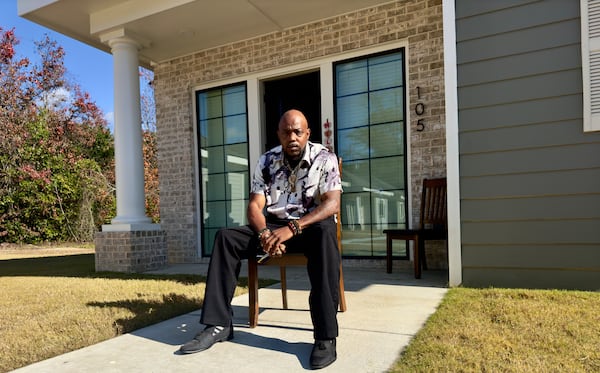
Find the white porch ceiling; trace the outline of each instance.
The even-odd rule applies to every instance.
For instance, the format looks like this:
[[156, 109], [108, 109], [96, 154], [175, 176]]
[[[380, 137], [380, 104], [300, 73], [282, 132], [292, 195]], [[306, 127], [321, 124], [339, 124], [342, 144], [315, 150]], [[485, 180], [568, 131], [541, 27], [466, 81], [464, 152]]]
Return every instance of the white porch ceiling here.
[[281, 30], [337, 15], [389, 2], [389, 0], [127, 0], [17, 0], [19, 15], [34, 22], [102, 50], [109, 52], [110, 48], [101, 41], [101, 35], [121, 29], [147, 43], [140, 52], [141, 64], [148, 65], [153, 62], [160, 62], [200, 50]]

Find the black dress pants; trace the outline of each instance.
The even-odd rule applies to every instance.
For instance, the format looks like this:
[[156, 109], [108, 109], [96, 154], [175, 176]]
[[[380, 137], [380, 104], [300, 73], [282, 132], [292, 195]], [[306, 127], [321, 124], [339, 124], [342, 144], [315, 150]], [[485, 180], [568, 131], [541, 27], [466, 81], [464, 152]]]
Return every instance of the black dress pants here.
[[[309, 298], [310, 311], [314, 329], [314, 339], [332, 339], [338, 337], [337, 311], [339, 303], [339, 270], [341, 257], [337, 246], [336, 225], [332, 217], [303, 229], [303, 233], [285, 242], [287, 252], [303, 253], [307, 258], [307, 270], [311, 286]], [[220, 229], [216, 236], [209, 266], [203, 307], [200, 322], [206, 325], [216, 325], [227, 326], [232, 323], [232, 310], [231, 303], [239, 275], [242, 260], [262, 252], [255, 232], [248, 226]], [[268, 219], [267, 226], [273, 230], [288, 223], [284, 220]]]

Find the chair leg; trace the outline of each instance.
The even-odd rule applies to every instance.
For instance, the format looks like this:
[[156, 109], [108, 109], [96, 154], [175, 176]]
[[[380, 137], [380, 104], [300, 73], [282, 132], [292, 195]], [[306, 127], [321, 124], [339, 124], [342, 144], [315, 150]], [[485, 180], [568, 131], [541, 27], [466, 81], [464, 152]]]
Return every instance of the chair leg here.
[[339, 303], [340, 312], [345, 312], [347, 309], [345, 295], [344, 280], [342, 266], [341, 261], [340, 264], [340, 272], [339, 287], [339, 291], [340, 305]]
[[386, 236], [386, 261], [387, 273], [392, 273], [392, 239], [391, 237], [388, 233]]
[[420, 253], [419, 238], [417, 237], [418, 238], [414, 240], [414, 260], [415, 278], [420, 280], [421, 276], [421, 270]]
[[286, 269], [285, 265], [281, 265], [280, 268], [281, 291], [282, 293], [282, 303], [283, 309], [288, 309], [287, 294]]
[[249, 302], [249, 327], [254, 328], [257, 326], [259, 309], [258, 298], [258, 283], [257, 264], [256, 259], [252, 258], [248, 260], [248, 280]]
[[423, 239], [421, 239], [419, 243], [420, 254], [421, 268], [425, 270], [428, 270], [426, 257], [425, 250], [425, 243]]

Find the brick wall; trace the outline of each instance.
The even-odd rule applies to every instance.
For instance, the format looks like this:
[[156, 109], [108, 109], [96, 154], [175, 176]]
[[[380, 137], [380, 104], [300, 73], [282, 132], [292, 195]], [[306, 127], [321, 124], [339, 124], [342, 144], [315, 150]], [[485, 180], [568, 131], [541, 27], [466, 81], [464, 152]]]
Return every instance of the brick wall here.
[[[418, 220], [420, 185], [423, 177], [445, 175], [445, 147], [442, 7], [441, 0], [402, 0], [342, 15], [317, 22], [202, 51], [159, 64], [155, 68], [155, 88], [157, 111], [158, 150], [161, 205], [161, 228], [167, 231], [169, 262], [196, 262], [197, 225], [193, 160], [192, 88], [212, 81], [300, 63], [332, 55], [336, 55], [397, 41], [409, 41], [407, 73], [410, 87], [408, 109], [411, 113], [410, 133], [413, 206], [412, 216]], [[425, 112], [416, 119], [413, 109], [418, 102], [424, 103]], [[422, 132], [415, 131], [417, 119], [422, 119], [426, 126]], [[417, 97], [416, 86], [420, 87], [421, 99]]]
[[133, 273], [159, 269], [167, 265], [166, 235], [164, 231], [160, 230], [149, 230], [147, 231], [117, 231], [97, 232], [95, 238], [95, 267], [96, 271], [109, 271]]

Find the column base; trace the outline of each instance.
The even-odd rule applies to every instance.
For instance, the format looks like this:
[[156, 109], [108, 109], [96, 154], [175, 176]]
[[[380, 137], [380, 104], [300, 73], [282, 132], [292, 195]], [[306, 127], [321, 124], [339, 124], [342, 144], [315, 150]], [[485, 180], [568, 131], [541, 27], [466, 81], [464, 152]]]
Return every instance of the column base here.
[[167, 255], [166, 232], [161, 230], [159, 225], [155, 225], [159, 229], [149, 230], [104, 230], [95, 234], [95, 267], [96, 271], [108, 271], [117, 272], [136, 273], [159, 269], [164, 267], [168, 264]]

